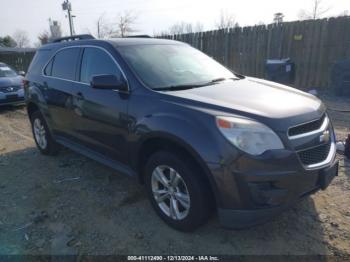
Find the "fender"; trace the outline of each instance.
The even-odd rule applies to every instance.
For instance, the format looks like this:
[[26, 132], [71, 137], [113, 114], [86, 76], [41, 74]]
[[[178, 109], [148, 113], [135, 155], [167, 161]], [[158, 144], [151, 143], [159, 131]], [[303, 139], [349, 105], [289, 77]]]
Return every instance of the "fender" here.
[[[217, 136], [213, 135], [216, 130], [211, 130], [209, 126], [212, 122], [212, 129], [216, 128], [214, 120], [211, 116], [207, 115], [205, 120], [203, 117], [197, 118], [188, 117], [189, 112], [186, 114], [160, 113], [149, 115], [141, 119], [130, 131], [135, 136], [136, 146], [133, 151], [137, 153], [139, 149], [144, 142], [149, 139], [158, 137], [168, 139], [178, 143], [183, 147], [197, 154], [204, 162], [215, 163], [219, 163], [221, 158], [222, 158], [220, 144], [217, 138]], [[208, 148], [208, 142], [210, 145]]]
[[[206, 121], [203, 122], [198, 120], [192, 122], [187, 119], [194, 119], [192, 118], [184, 118], [185, 114], [157, 113], [143, 118], [137, 123], [131, 131], [132, 135], [135, 139], [130, 151], [132, 166], [137, 169], [139, 162], [139, 156], [144, 144], [153, 139], [158, 139], [173, 143], [183, 149], [192, 156], [203, 171], [210, 184], [215, 197], [219, 195], [216, 181], [211, 172], [208, 165], [210, 163], [219, 163], [221, 157], [220, 150], [220, 143], [216, 142], [216, 139], [208, 127], [208, 124], [214, 121], [208, 114]], [[216, 128], [214, 123], [212, 128]], [[209, 142], [211, 146], [207, 146]]]

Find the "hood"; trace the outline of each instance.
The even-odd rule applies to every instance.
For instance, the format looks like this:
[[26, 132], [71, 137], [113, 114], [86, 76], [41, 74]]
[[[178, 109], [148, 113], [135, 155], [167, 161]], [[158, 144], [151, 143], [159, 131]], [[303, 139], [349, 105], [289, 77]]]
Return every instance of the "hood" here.
[[197, 101], [239, 111], [271, 118], [283, 118], [317, 111], [321, 105], [321, 101], [313, 95], [300, 91], [296, 89], [272, 82], [253, 78], [246, 78], [241, 80], [224, 82], [214, 85], [180, 91], [175, 91], [167, 92], [167, 94]]
[[21, 86], [23, 78], [22, 76], [16, 76], [14, 77], [0, 77], [0, 87], [17, 86]]
[[241, 80], [223, 82], [213, 85], [180, 91], [173, 91], [165, 93], [178, 97], [194, 100], [199, 102], [198, 107], [203, 107], [203, 103], [207, 104], [208, 109], [230, 113], [236, 113], [250, 117], [255, 116], [262, 118], [271, 119], [277, 122], [288, 118], [290, 123], [302, 123], [321, 116], [324, 113], [325, 109], [322, 103], [319, 99], [312, 95], [284, 85], [260, 79], [247, 77]]

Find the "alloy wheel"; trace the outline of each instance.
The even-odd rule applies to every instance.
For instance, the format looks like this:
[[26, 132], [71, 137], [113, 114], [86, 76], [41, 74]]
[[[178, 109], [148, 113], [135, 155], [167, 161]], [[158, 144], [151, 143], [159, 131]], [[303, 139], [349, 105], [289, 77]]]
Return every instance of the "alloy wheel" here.
[[38, 145], [41, 149], [45, 149], [47, 146], [46, 132], [45, 127], [42, 122], [39, 118], [36, 118], [33, 123], [34, 136], [36, 141]]
[[159, 207], [165, 215], [175, 220], [181, 220], [185, 218], [188, 214], [191, 206], [190, 197], [187, 187], [185, 182], [181, 176], [177, 171], [170, 167], [166, 165], [162, 165], [156, 167], [152, 173], [151, 183], [152, 187], [153, 196]]

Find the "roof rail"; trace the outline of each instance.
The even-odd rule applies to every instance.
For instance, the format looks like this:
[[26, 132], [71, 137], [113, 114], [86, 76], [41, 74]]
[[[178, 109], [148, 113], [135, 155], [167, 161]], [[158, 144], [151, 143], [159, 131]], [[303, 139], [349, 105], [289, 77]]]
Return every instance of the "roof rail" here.
[[153, 38], [151, 36], [147, 35], [129, 35], [131, 36], [126, 36], [126, 38]]
[[69, 41], [80, 40], [91, 39], [95, 39], [92, 35], [88, 34], [82, 34], [80, 35], [73, 35], [71, 36], [58, 38], [54, 39], [51, 41], [49, 42], [52, 43], [65, 42]]

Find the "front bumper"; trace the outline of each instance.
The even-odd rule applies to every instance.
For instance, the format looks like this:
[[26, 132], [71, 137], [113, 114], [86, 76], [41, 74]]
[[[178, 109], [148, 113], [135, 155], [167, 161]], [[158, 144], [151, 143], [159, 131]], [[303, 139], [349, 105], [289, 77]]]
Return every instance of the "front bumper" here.
[[[261, 206], [260, 208], [252, 209], [229, 209], [219, 208], [218, 213], [221, 224], [226, 227], [236, 229], [251, 227], [268, 221], [297, 202], [299, 200], [321, 189], [326, 189], [333, 179], [334, 177], [338, 175], [338, 161], [335, 159], [329, 167], [321, 169], [312, 175], [312, 180], [316, 183], [309, 183], [306, 193], [302, 189], [306, 190], [306, 187], [298, 186], [302, 183], [295, 183], [289, 187], [289, 190], [295, 191], [288, 197], [288, 189], [274, 188], [267, 189], [266, 187], [262, 190], [253, 189], [255, 196], [252, 197], [261, 202], [260, 204], [264, 203], [265, 207]], [[292, 175], [295, 179], [300, 179], [301, 175]], [[281, 177], [278, 181], [278, 183], [283, 183], [284, 178]], [[304, 176], [311, 175], [306, 173], [305, 172]], [[291, 177], [287, 178], [291, 180]], [[277, 180], [274, 181], [276, 184]]]
[[4, 93], [0, 92], [0, 106], [7, 105], [20, 105], [25, 103], [24, 95], [24, 91], [21, 89], [20, 91], [14, 92]]
[[331, 157], [328, 162], [317, 168], [309, 169], [301, 164], [296, 152], [285, 150], [274, 151], [269, 152], [259, 157], [254, 158], [244, 155], [232, 158], [232, 160], [222, 164], [209, 164], [211, 172], [215, 180], [218, 209], [219, 218], [223, 226], [231, 228], [243, 228], [252, 226], [266, 222], [304, 197], [327, 187], [332, 180], [338, 173], [338, 162], [335, 158], [335, 152], [331, 152]]

